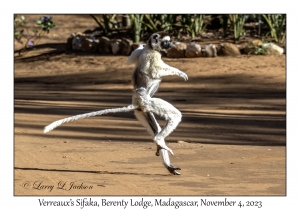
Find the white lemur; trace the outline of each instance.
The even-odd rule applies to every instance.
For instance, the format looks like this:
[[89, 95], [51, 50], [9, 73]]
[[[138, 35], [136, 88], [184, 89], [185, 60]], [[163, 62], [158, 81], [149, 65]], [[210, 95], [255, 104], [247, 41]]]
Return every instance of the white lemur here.
[[[52, 123], [44, 128], [44, 133], [48, 132], [66, 122], [98, 115], [110, 113], [134, 111], [136, 117], [151, 135], [157, 146], [156, 156], [157, 155], [161, 154], [165, 167], [172, 173], [176, 175], [181, 174], [175, 170], [181, 170], [178, 167], [171, 165], [167, 151], [168, 151], [173, 155], [172, 150], [166, 146], [164, 139], [176, 128], [181, 119], [181, 112], [172, 105], [161, 99], [152, 97], [158, 89], [160, 83], [162, 79], [162, 77], [170, 75], [177, 75], [184, 78], [186, 80], [188, 79], [187, 75], [183, 72], [164, 63], [161, 58], [161, 51], [170, 49], [172, 46], [170, 38], [166, 32], [158, 32], [151, 35], [145, 46], [144, 45], [135, 50], [128, 59], [128, 63], [136, 63], [136, 66], [132, 76], [133, 91], [132, 104], [126, 107], [120, 108], [109, 109], [83, 114], [59, 120]], [[165, 126], [161, 129], [155, 118], [154, 114], [158, 115], [164, 118], [167, 122]]]

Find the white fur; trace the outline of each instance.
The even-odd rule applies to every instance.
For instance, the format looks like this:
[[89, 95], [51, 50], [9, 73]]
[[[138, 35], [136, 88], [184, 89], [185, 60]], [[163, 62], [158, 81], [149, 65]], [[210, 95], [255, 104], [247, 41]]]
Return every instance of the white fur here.
[[161, 58], [161, 54], [157, 51], [153, 50], [147, 46], [146, 46], [141, 53], [139, 59], [139, 63], [140, 71], [144, 72], [145, 74], [149, 74], [154, 79], [159, 79], [165, 76], [169, 76], [176, 75], [182, 77], [185, 81], [188, 80], [188, 76], [183, 72], [177, 69], [166, 64]]
[[145, 44], [140, 44], [137, 49], [134, 50], [129, 57], [127, 61], [127, 64], [137, 64], [138, 60], [139, 57], [143, 50], [145, 46]]
[[166, 41], [164, 40], [169, 41], [171, 40], [170, 37], [170, 36], [166, 36], [162, 38], [162, 41]]
[[132, 105], [129, 105], [129, 106], [121, 108], [109, 109], [92, 112], [84, 114], [82, 114], [66, 118], [56, 121], [50, 124], [44, 128], [44, 133], [46, 133], [54, 129], [64, 123], [65, 123], [76, 120], [90, 117], [98, 115], [101, 115], [110, 113], [125, 112], [133, 111], [136, 108]]

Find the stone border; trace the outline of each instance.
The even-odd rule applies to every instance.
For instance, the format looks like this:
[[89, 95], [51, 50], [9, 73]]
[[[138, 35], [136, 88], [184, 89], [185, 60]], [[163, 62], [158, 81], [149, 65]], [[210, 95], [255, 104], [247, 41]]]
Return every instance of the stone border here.
[[[218, 45], [210, 44], [202, 46], [196, 42], [192, 42], [187, 44], [182, 42], [174, 42], [173, 46], [170, 50], [165, 53], [162, 53], [162, 55], [170, 58], [185, 58], [206, 57], [229, 56], [237, 56], [243, 54], [255, 54], [255, 47], [265, 47], [267, 55], [280, 55], [286, 52], [284, 49], [273, 43], [263, 43], [259, 40], [254, 40], [247, 44], [241, 45], [237, 45], [230, 43], [223, 43]], [[133, 41], [125, 38], [117, 39], [110, 39], [104, 36], [100, 36], [96, 34], [73, 33], [68, 37], [67, 42], [67, 50], [78, 51], [90, 53], [98, 53], [104, 55], [130, 55], [132, 51], [136, 49], [140, 43], [133, 43]]]

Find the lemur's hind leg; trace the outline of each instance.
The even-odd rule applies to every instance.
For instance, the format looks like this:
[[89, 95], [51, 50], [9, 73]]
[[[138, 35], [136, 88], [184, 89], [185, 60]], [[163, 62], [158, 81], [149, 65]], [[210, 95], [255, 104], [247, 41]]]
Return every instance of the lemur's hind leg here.
[[[149, 112], [144, 112], [137, 110], [136, 109], [135, 114], [136, 118], [140, 121], [142, 125], [146, 128], [148, 132], [151, 136], [153, 139], [161, 130], [161, 128], [157, 122], [153, 113]], [[157, 144], [156, 156], [158, 156], [160, 155], [159, 150], [163, 148]]]
[[[136, 117], [140, 122], [147, 130], [149, 134], [150, 134], [153, 139], [157, 133], [158, 134], [161, 130], [161, 128], [157, 122], [153, 114], [154, 113], [147, 112], [143, 112], [140, 110], [135, 110], [134, 114], [135, 114]], [[159, 156], [159, 151], [161, 148], [161, 147], [157, 145], [157, 148], [156, 155]]]
[[172, 105], [169, 103], [161, 99], [157, 98], [151, 98], [144, 104], [143, 111], [146, 112], [151, 112], [164, 118], [168, 121], [167, 122], [165, 126], [156, 134], [153, 140], [158, 144], [156, 145], [161, 145], [164, 149], [165, 143], [164, 139], [175, 129], [181, 120], [182, 114], [181, 116], [181, 112]]
[[[161, 131], [161, 129], [155, 118], [154, 114], [149, 112], [144, 112], [137, 110], [134, 111], [136, 117], [147, 130], [153, 138]], [[164, 149], [162, 149], [158, 144], [157, 147], [156, 155], [159, 156], [160, 153], [161, 155], [164, 166], [169, 170], [169, 172], [175, 175], [180, 175], [180, 173], [175, 170], [181, 170], [179, 167], [171, 165], [168, 153], [168, 151]]]
[[165, 166], [169, 171], [171, 173], [175, 175], [180, 175], [180, 173], [176, 170], [180, 170], [182, 169], [178, 167], [171, 164], [170, 161], [168, 153], [168, 151], [164, 149], [160, 149], [159, 151], [163, 160], [163, 163]]

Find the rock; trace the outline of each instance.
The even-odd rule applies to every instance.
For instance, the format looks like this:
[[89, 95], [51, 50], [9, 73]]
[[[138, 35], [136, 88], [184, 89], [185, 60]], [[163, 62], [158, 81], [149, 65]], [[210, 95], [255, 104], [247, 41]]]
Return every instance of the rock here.
[[185, 43], [177, 42], [175, 43], [174, 43], [172, 48], [171, 49], [167, 51], [167, 57], [172, 58], [180, 58], [185, 57], [185, 52], [187, 47]]
[[72, 42], [73, 44], [73, 39], [76, 35], [77, 34], [73, 33], [68, 37], [67, 42], [66, 49], [68, 50], [72, 50], [73, 49]]
[[284, 49], [273, 43], [263, 43], [262, 46], [266, 51], [266, 54], [269, 55], [282, 55], [284, 51]]
[[79, 32], [80, 33], [76, 33], [72, 40], [72, 49], [75, 50], [81, 50], [81, 44], [82, 38], [82, 34]]
[[112, 40], [111, 43], [112, 53], [115, 55], [119, 54], [120, 50], [120, 44], [121, 40], [119, 39], [114, 39], [116, 40]]
[[167, 51], [165, 50], [160, 52], [162, 57], [167, 57]]
[[203, 47], [205, 48], [202, 49], [202, 53], [204, 57], [217, 57], [217, 49], [215, 45], [214, 44], [210, 44]]
[[256, 42], [251, 41], [247, 43], [243, 43], [243, 44], [237, 46], [242, 54], [248, 54], [246, 55], [255, 54], [256, 48], [259, 47], [259, 43], [258, 41], [260, 40], [253, 40]]
[[187, 45], [185, 53], [185, 57], [189, 58], [198, 57], [202, 57], [201, 47], [200, 44], [199, 44], [192, 42], [194, 43], [189, 43], [191, 44]]
[[242, 53], [245, 54], [250, 55], [254, 55], [256, 50], [255, 51], [255, 47], [247, 45], [248, 46], [246, 46], [242, 49], [241, 50]]
[[96, 40], [95, 37], [91, 36], [82, 36], [81, 45], [81, 50], [84, 52], [96, 52], [98, 48], [99, 40]]
[[240, 51], [244, 54], [250, 55], [254, 55], [256, 51], [257, 46], [258, 47], [261, 47], [262, 45], [262, 41], [257, 39], [258, 40], [253, 40], [247, 44], [243, 45], [241, 45]]
[[254, 46], [258, 46], [259, 47], [263, 45], [261, 44], [263, 44], [261, 40], [257, 39], [258, 40], [252, 40], [250, 43]]
[[111, 42], [109, 38], [103, 36], [103, 38], [102, 36], [99, 40], [98, 50], [100, 54], [111, 54], [112, 52], [111, 46]]
[[237, 56], [241, 54], [239, 50], [236, 45], [229, 43], [224, 43], [220, 44], [218, 48], [220, 49], [217, 51], [218, 55], [229, 56]]
[[128, 39], [123, 38], [119, 45], [120, 47], [120, 54], [123, 55], [130, 55], [133, 50], [132, 51], [132, 47], [133, 41], [132, 41]]
[[254, 45], [251, 41], [249, 44], [242, 49], [242, 51], [244, 54], [253, 55], [257, 54], [260, 55], [280, 55], [284, 53], [284, 49], [280, 47], [273, 43], [262, 43], [262, 45], [260, 46], [258, 45]]

